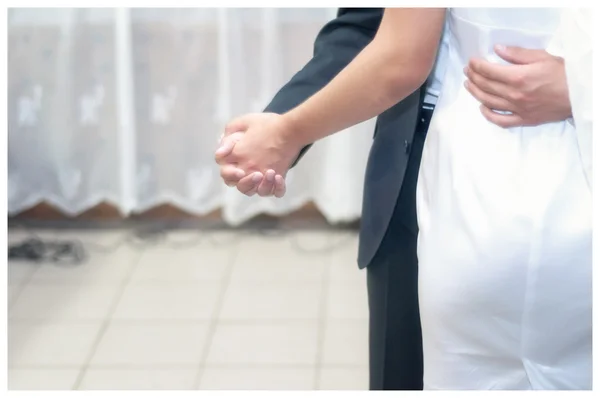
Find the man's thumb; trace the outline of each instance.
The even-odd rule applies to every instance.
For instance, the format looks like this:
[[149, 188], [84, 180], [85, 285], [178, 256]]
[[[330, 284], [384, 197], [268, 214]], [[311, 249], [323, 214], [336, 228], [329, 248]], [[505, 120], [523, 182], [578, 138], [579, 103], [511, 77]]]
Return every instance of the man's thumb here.
[[525, 64], [529, 64], [541, 61], [552, 56], [544, 50], [534, 49], [528, 49], [520, 47], [515, 47], [509, 46], [495, 45], [495, 51], [499, 57], [508, 62], [512, 64], [521, 65]]
[[223, 143], [215, 152], [215, 159], [218, 163], [224, 160], [232, 151], [235, 145], [235, 141], [228, 140]]
[[227, 157], [231, 154], [237, 142], [241, 140], [244, 134], [245, 133], [237, 132], [226, 137], [221, 141], [220, 146], [215, 153], [215, 160], [219, 163], [225, 161]]

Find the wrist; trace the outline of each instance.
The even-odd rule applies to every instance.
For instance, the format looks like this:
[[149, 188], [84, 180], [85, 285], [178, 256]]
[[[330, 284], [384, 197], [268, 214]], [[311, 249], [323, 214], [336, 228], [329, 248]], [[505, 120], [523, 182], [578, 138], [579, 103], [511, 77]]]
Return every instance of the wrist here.
[[280, 131], [281, 137], [280, 137], [283, 141], [292, 146], [299, 149], [311, 143], [309, 142], [304, 142], [307, 140], [303, 136], [303, 132], [298, 119], [294, 111], [293, 110], [281, 115], [281, 123], [282, 125]]

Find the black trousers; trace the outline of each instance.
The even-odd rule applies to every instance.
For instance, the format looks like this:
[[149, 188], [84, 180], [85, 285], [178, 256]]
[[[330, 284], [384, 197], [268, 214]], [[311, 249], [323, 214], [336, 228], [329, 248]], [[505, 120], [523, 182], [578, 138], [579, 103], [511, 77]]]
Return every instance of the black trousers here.
[[416, 189], [418, 174], [425, 137], [432, 112], [424, 109], [411, 147], [406, 173], [390, 224], [379, 249], [374, 258], [367, 268], [367, 283], [370, 318], [369, 327], [370, 390], [423, 390], [423, 366], [422, 339], [418, 300], [417, 223], [416, 216]]

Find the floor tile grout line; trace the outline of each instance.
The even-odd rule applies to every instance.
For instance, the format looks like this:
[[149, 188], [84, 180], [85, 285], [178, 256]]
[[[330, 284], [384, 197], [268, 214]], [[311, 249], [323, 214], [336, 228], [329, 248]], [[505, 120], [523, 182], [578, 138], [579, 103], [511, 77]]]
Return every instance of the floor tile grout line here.
[[[220, 324], [230, 326], [267, 325], [287, 325], [292, 324], [313, 325], [321, 320], [318, 315], [317, 317], [295, 318], [277, 318], [245, 319], [223, 318], [219, 317], [218, 322]], [[214, 317], [197, 318], [115, 318], [113, 313], [110, 319], [117, 323], [126, 323], [130, 325], [149, 325], [159, 323], [169, 322], [175, 325], [205, 324], [212, 321]], [[106, 316], [97, 318], [86, 318], [88, 319], [75, 318], [13, 318], [14, 322], [22, 324], [41, 325], [54, 325], [66, 323], [80, 325], [90, 325], [97, 324], [105, 320]], [[364, 318], [337, 318], [328, 316], [326, 320], [336, 323], [351, 324], [363, 323], [368, 319]], [[119, 295], [120, 289], [114, 292]]]
[[[322, 359], [326, 323], [332, 318], [327, 316], [328, 306], [328, 294], [330, 293], [332, 278], [333, 254], [316, 258], [327, 261], [321, 271], [319, 310], [318, 318], [306, 319], [261, 319], [257, 323], [276, 324], [291, 321], [301, 323], [317, 321], [317, 347], [315, 364], [261, 364], [253, 363], [211, 364], [211, 367], [222, 368], [278, 368], [283, 367], [312, 369], [316, 372], [313, 381], [318, 388], [320, 381], [320, 368], [351, 368], [362, 367], [359, 365], [341, 364], [324, 364]], [[236, 250], [232, 250], [225, 266], [225, 271], [220, 281], [220, 288], [218, 297], [210, 317], [202, 319], [163, 319], [163, 321], [199, 322], [210, 323], [205, 339], [201, 362], [198, 366], [195, 361], [190, 364], [185, 364], [185, 369], [197, 369], [196, 385], [199, 387], [206, 365], [211, 346], [216, 335], [217, 326], [223, 321], [221, 317], [226, 296], [231, 289], [231, 285], [235, 280], [234, 274], [236, 262], [241, 253], [240, 241], [235, 241]], [[115, 320], [115, 312], [126, 290], [133, 282], [136, 270], [140, 268], [146, 247], [137, 249], [130, 260], [132, 265], [122, 276], [114, 293], [113, 299], [105, 317], [96, 319], [96, 322], [101, 324], [84, 365], [70, 366], [80, 370], [73, 388], [79, 388], [88, 370], [97, 368], [110, 369], [123, 369], [125, 365], [91, 365], [93, 358], [111, 322]], [[20, 294], [27, 284], [31, 283], [38, 269], [24, 277]], [[223, 323], [237, 324], [256, 323], [258, 320], [240, 320], [232, 319]], [[155, 365], [133, 365], [132, 369], [154, 369]], [[158, 319], [142, 319], [136, 320], [122, 319], [126, 321], [152, 322]], [[349, 321], [360, 321], [357, 319], [343, 318], [334, 320]], [[178, 369], [177, 366], [166, 365], [165, 369]], [[193, 285], [199, 282], [209, 283], [212, 281], [194, 281]], [[306, 257], [305, 261], [315, 260], [311, 257]], [[312, 285], [313, 281], [304, 281]], [[15, 297], [12, 306], [17, 301]], [[55, 365], [51, 369], [58, 369]]]
[[[10, 312], [15, 305], [17, 301], [22, 294], [26, 287], [30, 284], [34, 274], [37, 272], [42, 265], [36, 265], [34, 270], [22, 280], [17, 285], [17, 290], [12, 299], [11, 303], [7, 307], [7, 318], [10, 319]], [[10, 285], [7, 283], [7, 291]]]
[[198, 369], [194, 379], [194, 383], [191, 387], [195, 390], [199, 390], [205, 367], [213, 340], [215, 336], [219, 320], [220, 314], [222, 310], [227, 292], [232, 279], [233, 269], [239, 256], [241, 247], [240, 243], [243, 238], [243, 236], [238, 241], [236, 238], [236, 250], [232, 252], [231, 257], [228, 262], [227, 268], [221, 281], [221, 290], [216, 301], [207, 331]]
[[[156, 364], [150, 365], [146, 364], [142, 365], [136, 364], [106, 364], [90, 365], [87, 370], [110, 371], [116, 370], [133, 371], [139, 370], [160, 371], [181, 371], [198, 370], [197, 363], [171, 363], [169, 364]], [[235, 363], [212, 363], [209, 368], [220, 370], [233, 370], [250, 368], [260, 370], [270, 370], [274, 369], [291, 370], [301, 369], [304, 370], [313, 370], [315, 366], [311, 363], [287, 363], [267, 362], [263, 363], [243, 362], [237, 362]], [[15, 371], [50, 371], [81, 370], [81, 364], [47, 364], [45, 365], [35, 364], [29, 365], [22, 365], [10, 367], [8, 370]], [[353, 370], [361, 370], [368, 369], [367, 364], [349, 363], [328, 363], [322, 365], [322, 369]]]
[[[330, 278], [332, 270], [334, 258], [333, 253], [330, 253], [328, 257], [328, 262], [323, 272], [324, 272], [322, 283], [319, 312], [319, 319], [317, 329], [317, 346], [315, 363], [313, 381], [313, 390], [319, 390], [321, 383], [321, 371], [323, 359], [323, 354], [325, 339], [325, 331], [327, 324], [328, 297], [330, 286]], [[333, 235], [329, 234], [329, 239], [331, 239]]]
[[106, 316], [102, 322], [99, 330], [94, 341], [93, 342], [89, 353], [73, 385], [72, 390], [79, 390], [80, 386], [94, 356], [95, 355], [100, 344], [107, 331], [113, 316], [119, 303], [123, 296], [126, 289], [130, 282], [135, 271], [138, 267], [141, 261], [145, 248], [142, 248], [133, 259], [133, 264], [122, 280], [120, 285], [116, 292], [112, 303]]

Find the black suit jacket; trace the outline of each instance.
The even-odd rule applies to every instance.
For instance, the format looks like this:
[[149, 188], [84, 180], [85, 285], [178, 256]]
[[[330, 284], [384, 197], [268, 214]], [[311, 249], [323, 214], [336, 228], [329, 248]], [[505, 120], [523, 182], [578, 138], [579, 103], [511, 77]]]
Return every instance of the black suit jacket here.
[[[388, 227], [405, 174], [411, 144], [414, 134], [422, 102], [422, 90], [414, 93], [378, 117], [372, 146], [366, 170], [360, 232], [358, 262], [360, 269], [368, 266], [378, 249]], [[313, 57], [275, 96], [265, 110], [267, 112], [284, 113], [300, 104], [322, 88], [340, 72], [373, 39], [381, 21], [384, 9], [378, 8], [339, 9], [337, 18], [328, 23], [320, 32], [315, 40]], [[418, 228], [415, 221], [406, 226], [416, 233]], [[306, 146], [298, 159], [310, 148]], [[406, 219], [417, 220], [414, 215]]]

